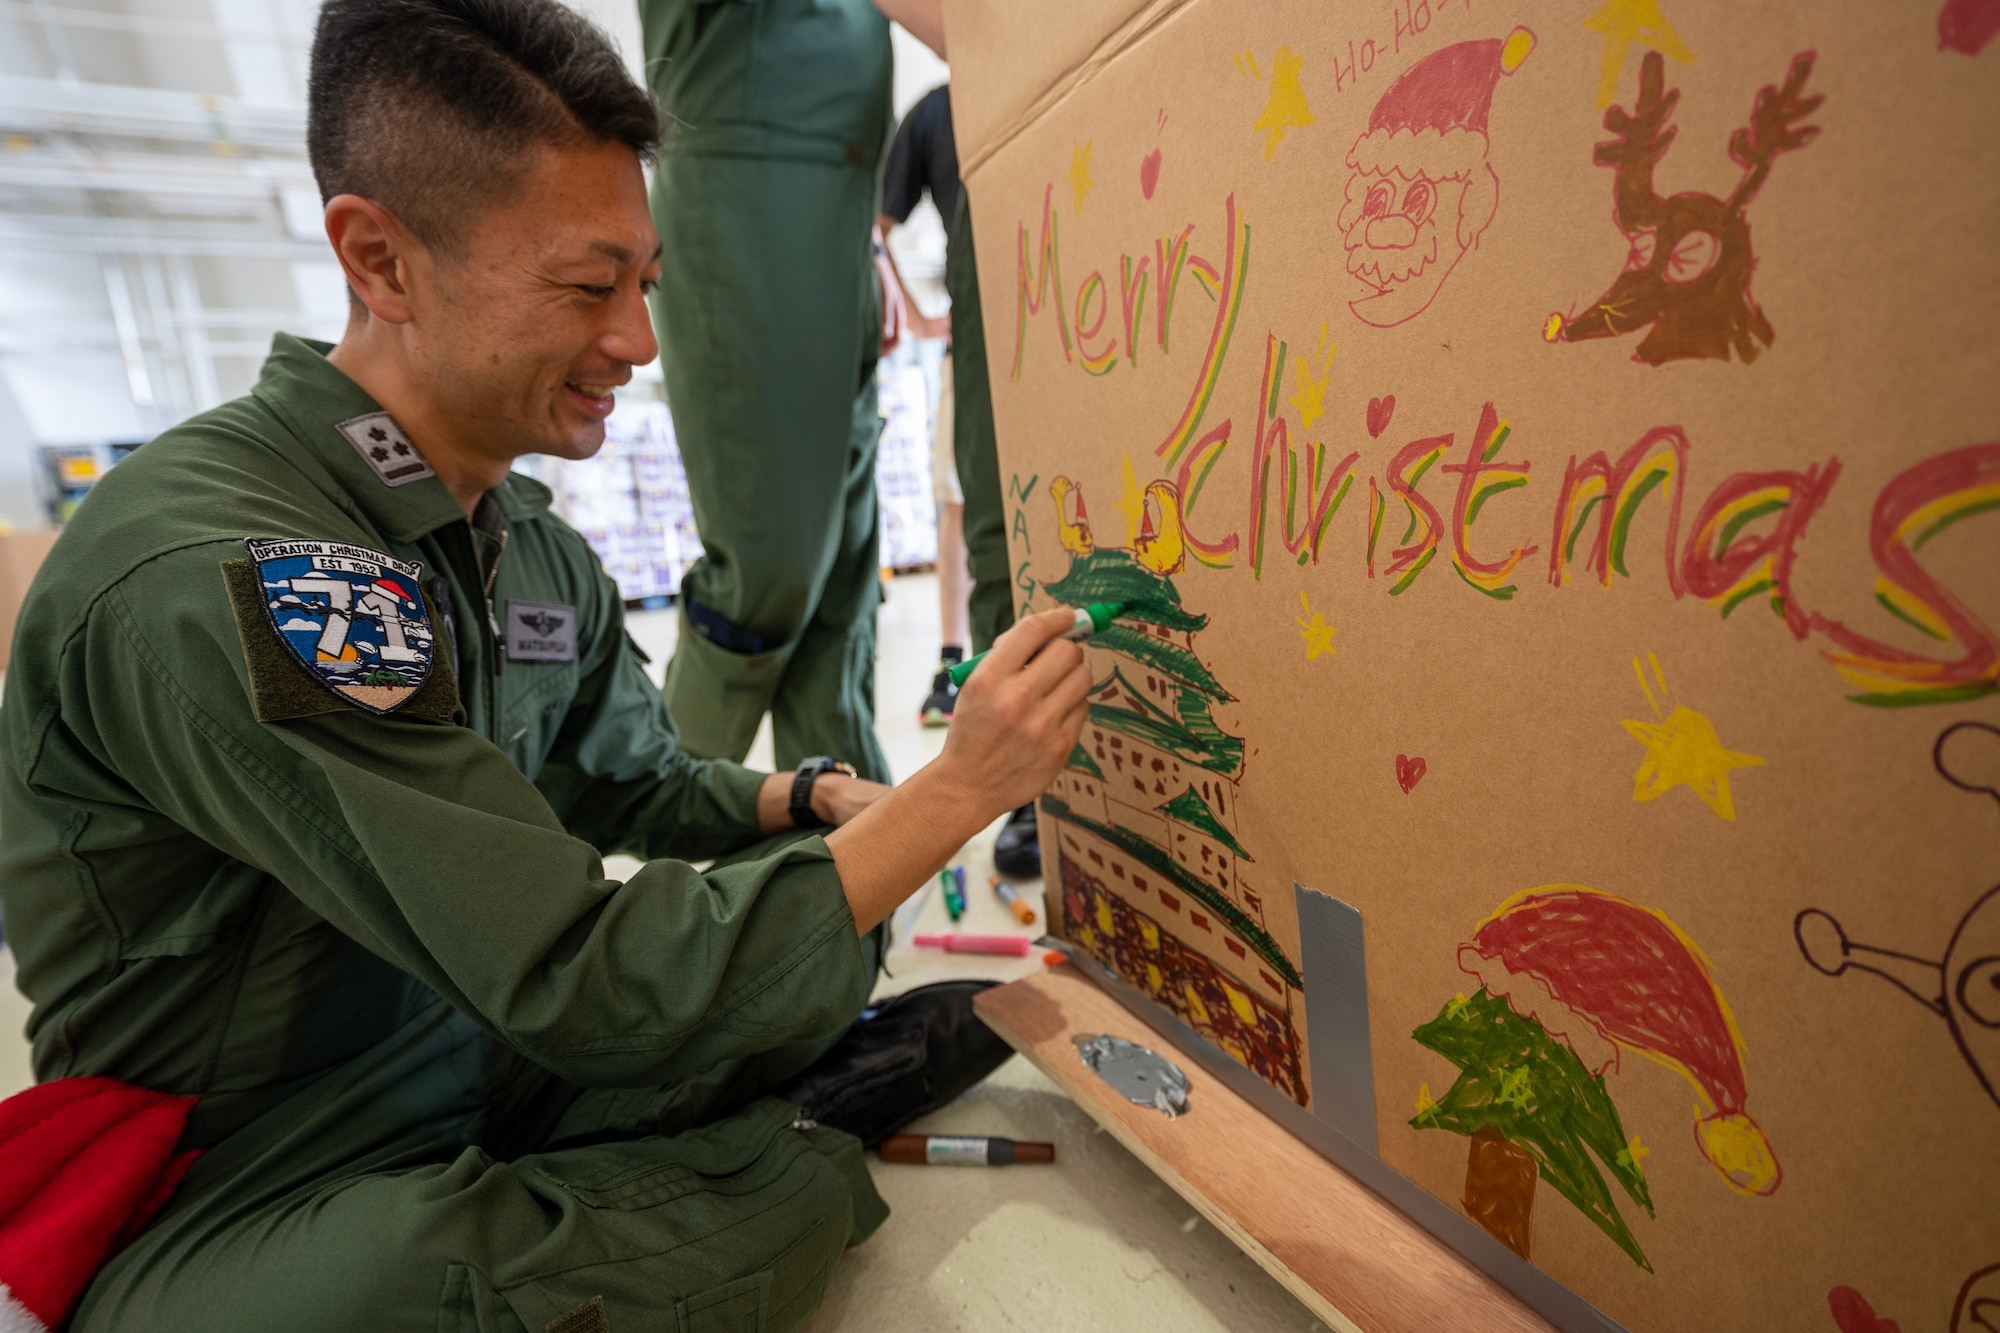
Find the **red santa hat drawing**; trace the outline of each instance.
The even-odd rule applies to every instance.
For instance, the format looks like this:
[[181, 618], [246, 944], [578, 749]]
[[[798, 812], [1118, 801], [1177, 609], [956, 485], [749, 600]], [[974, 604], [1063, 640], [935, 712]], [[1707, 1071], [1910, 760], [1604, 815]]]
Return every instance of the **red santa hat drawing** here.
[[1593, 1074], [1616, 1070], [1620, 1050], [1633, 1050], [1685, 1077], [1696, 1094], [1694, 1137], [1701, 1152], [1731, 1189], [1745, 1196], [1768, 1195], [1779, 1187], [1782, 1173], [1767, 1137], [1748, 1112], [1743, 1040], [1704, 954], [1691, 938], [1661, 913], [1586, 886], [1552, 885], [1518, 894], [1485, 921], [1459, 953], [1459, 967], [1572, 1049]]
[[1517, 27], [1505, 37], [1468, 41], [1446, 47], [1413, 64], [1381, 96], [1346, 159], [1351, 172], [1338, 222], [1347, 256], [1346, 268], [1374, 290], [1349, 304], [1359, 318], [1380, 328], [1399, 324], [1423, 312], [1464, 253], [1475, 246], [1497, 211], [1498, 180], [1489, 163], [1488, 116], [1498, 82], [1522, 66], [1537, 42], [1529, 28]]

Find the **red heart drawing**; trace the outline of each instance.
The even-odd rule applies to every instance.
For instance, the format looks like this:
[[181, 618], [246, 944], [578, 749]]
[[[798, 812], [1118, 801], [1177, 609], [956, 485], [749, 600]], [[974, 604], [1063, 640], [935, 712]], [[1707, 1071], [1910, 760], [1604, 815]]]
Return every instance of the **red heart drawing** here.
[[1977, 55], [2000, 31], [2000, 0], [1948, 0], [1938, 15], [1939, 49], [1952, 49], [1968, 55]]
[[1162, 151], [1156, 148], [1141, 161], [1140, 168], [1140, 181], [1144, 197], [1149, 200], [1153, 197], [1158, 181], [1162, 160]]
[[1390, 423], [1396, 403], [1394, 394], [1371, 398], [1367, 410], [1367, 428], [1371, 438], [1379, 437]]
[[1396, 758], [1396, 775], [1398, 783], [1405, 794], [1410, 793], [1427, 773], [1427, 761], [1421, 757], [1412, 757], [1400, 754]]
[[1842, 1333], [1900, 1333], [1898, 1321], [1877, 1317], [1869, 1302], [1850, 1286], [1835, 1286], [1828, 1293], [1829, 1305], [1835, 1321]]

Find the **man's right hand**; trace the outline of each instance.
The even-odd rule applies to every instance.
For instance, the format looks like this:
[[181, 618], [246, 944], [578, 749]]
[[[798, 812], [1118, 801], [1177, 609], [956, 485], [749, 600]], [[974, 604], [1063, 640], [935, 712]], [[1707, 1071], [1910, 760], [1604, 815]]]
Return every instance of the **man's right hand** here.
[[860, 931], [867, 931], [938, 872], [963, 845], [999, 816], [1036, 798], [1060, 772], [1078, 740], [1087, 711], [1090, 674], [1078, 645], [1058, 637], [1075, 622], [1072, 610], [1060, 609], [1029, 617], [1001, 636], [961, 690], [944, 751], [937, 759], [826, 838]]
[[1086, 696], [1091, 680], [1080, 646], [1059, 636], [1074, 625], [1073, 611], [1063, 608], [1028, 617], [1000, 636], [960, 690], [944, 750], [937, 762], [992, 819], [1037, 797], [1060, 772], [1077, 741], [1087, 710]]

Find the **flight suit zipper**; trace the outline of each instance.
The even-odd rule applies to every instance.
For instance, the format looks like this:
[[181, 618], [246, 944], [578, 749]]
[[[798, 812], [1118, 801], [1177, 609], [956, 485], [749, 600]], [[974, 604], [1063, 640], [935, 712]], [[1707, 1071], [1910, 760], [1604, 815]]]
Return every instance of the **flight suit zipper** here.
[[[511, 531], [503, 525], [496, 534], [498, 545], [493, 562], [486, 575], [482, 592], [495, 645], [495, 677], [502, 673], [506, 656], [506, 638], [497, 614], [492, 594], [497, 581], [497, 574]], [[497, 695], [495, 702], [495, 717], [499, 716]]]

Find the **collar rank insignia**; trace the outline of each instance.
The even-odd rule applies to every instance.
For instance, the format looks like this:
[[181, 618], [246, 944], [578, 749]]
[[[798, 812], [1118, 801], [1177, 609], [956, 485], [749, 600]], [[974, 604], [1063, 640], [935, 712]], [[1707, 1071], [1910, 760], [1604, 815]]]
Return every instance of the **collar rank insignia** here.
[[317, 681], [337, 695], [372, 712], [389, 714], [416, 694], [430, 674], [436, 648], [420, 584], [421, 566], [360, 546], [328, 541], [252, 540], [245, 544], [260, 583], [268, 621], [290, 653]]
[[357, 451], [383, 484], [397, 488], [436, 474], [388, 412], [377, 412], [338, 423], [336, 428]]

